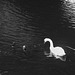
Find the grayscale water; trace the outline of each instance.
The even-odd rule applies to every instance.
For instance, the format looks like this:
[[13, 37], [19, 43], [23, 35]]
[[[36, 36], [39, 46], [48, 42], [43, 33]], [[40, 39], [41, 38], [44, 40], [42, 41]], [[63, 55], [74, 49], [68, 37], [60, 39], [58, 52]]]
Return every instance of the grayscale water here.
[[[10, 75], [21, 75], [19, 74], [26, 75], [47, 75], [59, 75], [57, 74], [68, 75], [75, 74], [74, 70], [75, 64], [74, 66], [75, 60], [75, 52], [73, 49], [75, 48], [74, 43], [75, 45], [75, 37], [74, 32], [75, 34], [74, 23], [75, 23], [74, 20], [75, 16], [74, 15], [74, 6], [70, 7], [70, 5], [69, 3], [64, 1], [65, 0], [61, 0], [39, 1], [20, 0], [1, 0], [0, 3], [0, 73], [1, 75], [5, 74]], [[52, 57], [53, 58], [48, 58], [44, 55], [44, 51], [49, 52], [49, 43], [44, 44], [44, 38], [45, 38], [48, 37], [52, 39], [55, 47], [56, 46], [58, 45], [62, 47], [63, 47], [66, 52], [66, 56], [61, 58], [63, 59], [67, 58], [67, 60], [65, 61], [58, 60]]]

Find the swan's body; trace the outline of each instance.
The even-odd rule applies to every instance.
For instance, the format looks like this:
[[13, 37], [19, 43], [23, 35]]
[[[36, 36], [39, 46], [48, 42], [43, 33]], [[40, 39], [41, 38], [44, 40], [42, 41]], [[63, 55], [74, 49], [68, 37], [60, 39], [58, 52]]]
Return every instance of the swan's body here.
[[49, 56], [47, 57], [51, 57], [53, 55], [58, 57], [56, 58], [60, 58], [58, 56], [66, 55], [65, 54], [64, 49], [62, 47], [58, 47], [57, 45], [57, 47], [53, 47], [53, 43], [51, 39], [47, 38], [45, 38], [44, 41], [44, 43], [48, 41], [49, 43], [50, 41], [50, 53], [48, 54]]

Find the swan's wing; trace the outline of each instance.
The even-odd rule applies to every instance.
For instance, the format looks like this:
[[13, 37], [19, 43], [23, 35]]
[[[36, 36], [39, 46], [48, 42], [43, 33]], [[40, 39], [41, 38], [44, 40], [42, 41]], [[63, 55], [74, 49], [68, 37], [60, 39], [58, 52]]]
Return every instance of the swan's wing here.
[[59, 47], [55, 47], [52, 51], [53, 54], [56, 55], [62, 56], [65, 55], [65, 52], [63, 48]]

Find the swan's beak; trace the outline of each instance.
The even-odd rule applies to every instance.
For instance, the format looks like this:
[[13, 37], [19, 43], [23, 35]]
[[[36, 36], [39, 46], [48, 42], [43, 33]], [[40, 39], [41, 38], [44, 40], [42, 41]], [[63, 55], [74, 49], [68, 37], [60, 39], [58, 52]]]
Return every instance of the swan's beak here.
[[46, 41], [44, 38], [44, 43], [45, 45]]
[[44, 45], [48, 40], [48, 38], [45, 38], [44, 41]]

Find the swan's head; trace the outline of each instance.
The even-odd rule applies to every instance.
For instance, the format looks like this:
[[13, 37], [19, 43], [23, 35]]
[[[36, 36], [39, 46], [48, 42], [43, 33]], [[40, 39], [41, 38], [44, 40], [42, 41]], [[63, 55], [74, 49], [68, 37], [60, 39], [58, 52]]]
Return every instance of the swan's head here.
[[43, 43], [50, 42], [50, 39], [49, 38], [45, 38], [44, 41], [45, 42]]
[[50, 42], [50, 48], [53, 48], [53, 43], [51, 39], [49, 38], [45, 38], [44, 41], [44, 45], [46, 42]]

